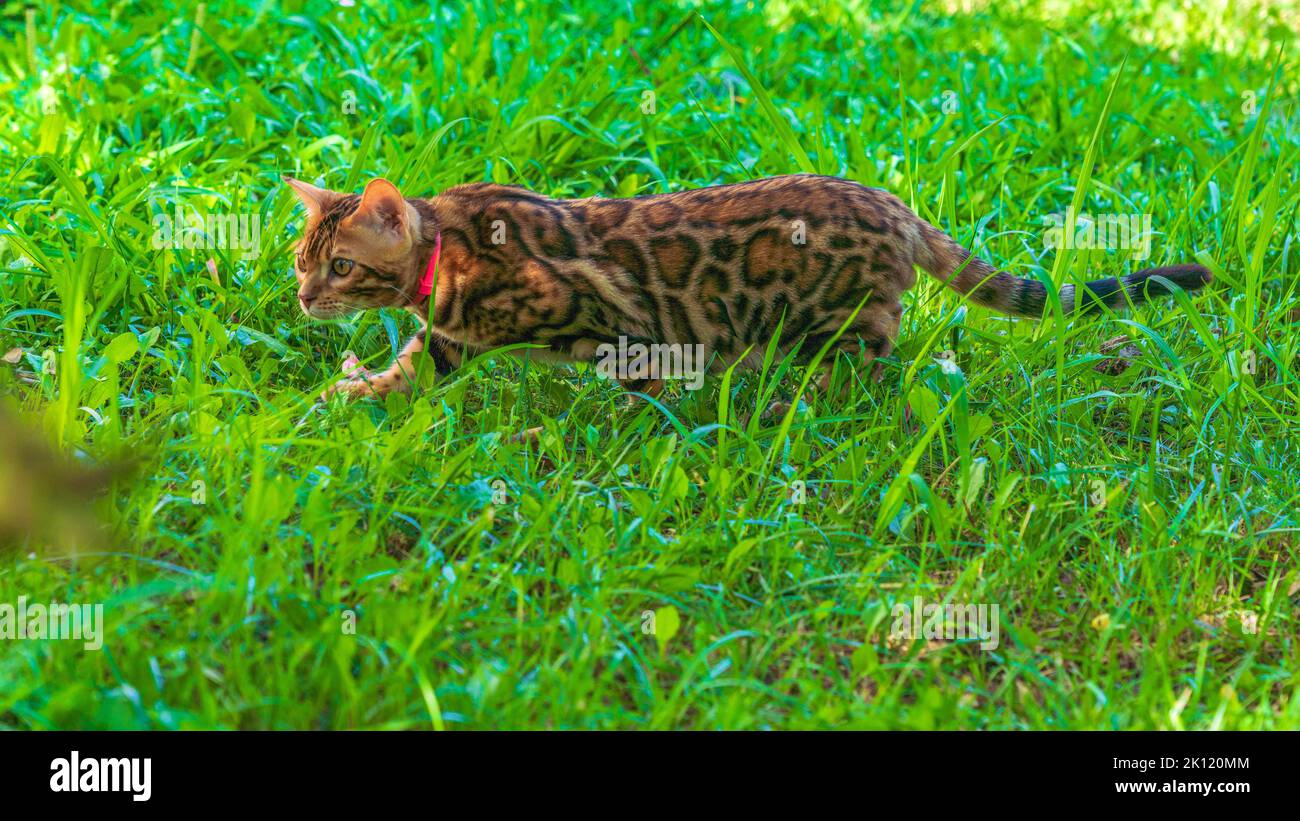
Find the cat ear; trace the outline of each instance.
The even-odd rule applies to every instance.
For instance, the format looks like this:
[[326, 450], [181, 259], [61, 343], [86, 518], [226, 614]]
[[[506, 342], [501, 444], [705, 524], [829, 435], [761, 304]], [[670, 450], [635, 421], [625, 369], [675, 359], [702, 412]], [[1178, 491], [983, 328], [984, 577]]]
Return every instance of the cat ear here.
[[293, 178], [285, 174], [282, 179], [293, 189], [303, 203], [312, 219], [320, 216], [327, 204], [336, 196], [333, 192], [312, 185]]
[[354, 225], [364, 226], [379, 233], [390, 233], [397, 237], [406, 237], [408, 222], [407, 203], [395, 185], [383, 178], [376, 178], [367, 184], [356, 212], [345, 220]]

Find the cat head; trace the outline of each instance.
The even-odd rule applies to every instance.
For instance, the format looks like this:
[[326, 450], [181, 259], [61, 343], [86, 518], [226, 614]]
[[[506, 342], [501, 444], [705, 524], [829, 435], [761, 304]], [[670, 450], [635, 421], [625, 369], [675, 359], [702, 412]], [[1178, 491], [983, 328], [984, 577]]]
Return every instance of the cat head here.
[[416, 243], [419, 215], [390, 181], [378, 178], [371, 181], [360, 196], [326, 190], [286, 176], [285, 180], [306, 206], [307, 219], [303, 235], [296, 249], [294, 265], [300, 307], [306, 315], [318, 319], [340, 318], [368, 308], [403, 307], [411, 304], [419, 274]]

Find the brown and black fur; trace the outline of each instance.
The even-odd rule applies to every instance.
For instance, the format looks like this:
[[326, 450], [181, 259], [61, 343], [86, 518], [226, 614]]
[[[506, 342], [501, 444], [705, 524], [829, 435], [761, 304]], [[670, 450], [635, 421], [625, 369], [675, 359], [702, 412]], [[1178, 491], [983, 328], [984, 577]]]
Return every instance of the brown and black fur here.
[[[918, 266], [977, 303], [1006, 313], [1040, 318], [1048, 301], [1044, 284], [1000, 272], [918, 217], [893, 194], [830, 176], [793, 175], [667, 194], [624, 199], [555, 200], [519, 187], [482, 183], [458, 186], [429, 199], [404, 199], [388, 181], [374, 180], [362, 196], [330, 192], [290, 180], [308, 207], [309, 219], [299, 251], [300, 298], [307, 313], [322, 319], [370, 307], [404, 307], [429, 325], [430, 353], [439, 372], [456, 368], [466, 350], [484, 350], [515, 343], [540, 343], [556, 361], [590, 361], [601, 343], [616, 344], [619, 337], [646, 343], [702, 344], [716, 369], [742, 358], [755, 365], [783, 319], [780, 349], [808, 360], [860, 308], [835, 349], [861, 354], [864, 365], [890, 353], [898, 336], [902, 293], [914, 284]], [[1169, 291], [1154, 275], [1190, 291], [1210, 281], [1210, 273], [1200, 265], [1179, 265], [1086, 284], [1078, 310], [1119, 309]], [[406, 389], [414, 355], [424, 349], [424, 331], [410, 341], [393, 367], [366, 379], [343, 381], [332, 390], [358, 395]], [[443, 246], [433, 309], [418, 294], [418, 283], [440, 232]], [[356, 261], [347, 277], [331, 276], [331, 260], [339, 256]], [[1060, 299], [1067, 312], [1077, 305], [1073, 286], [1064, 286]], [[625, 384], [631, 389], [657, 392], [660, 379]]]

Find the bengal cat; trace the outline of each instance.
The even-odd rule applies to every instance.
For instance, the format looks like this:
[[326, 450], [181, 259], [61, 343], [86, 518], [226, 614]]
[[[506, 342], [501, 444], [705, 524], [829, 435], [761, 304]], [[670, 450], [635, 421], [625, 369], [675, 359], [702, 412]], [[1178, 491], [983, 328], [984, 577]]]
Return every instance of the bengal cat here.
[[[399, 307], [414, 312], [424, 327], [385, 371], [342, 380], [325, 392], [361, 396], [408, 389], [416, 355], [425, 351], [440, 374], [451, 371], [470, 353], [517, 343], [538, 343], [549, 360], [587, 362], [620, 341], [702, 346], [712, 370], [724, 368], [738, 359], [755, 366], [782, 319], [780, 350], [807, 361], [859, 310], [833, 349], [859, 355], [863, 365], [891, 353], [899, 330], [902, 293], [914, 284], [916, 265], [978, 304], [1015, 315], [1041, 317], [1048, 295], [1043, 283], [999, 272], [922, 219], [890, 193], [838, 178], [800, 174], [672, 193], [623, 199], [556, 200], [520, 187], [486, 183], [459, 185], [429, 199], [406, 198], [386, 179], [371, 180], [361, 195], [333, 192], [285, 177], [307, 208], [307, 224], [295, 258], [300, 306], [313, 319], [338, 318], [366, 308]], [[1081, 295], [1067, 284], [1059, 295], [1066, 310], [1118, 309], [1170, 291], [1156, 276], [1191, 291], [1211, 280], [1201, 265], [1176, 265], [1087, 283]], [[664, 374], [653, 372], [644, 378], [619, 380], [630, 389], [657, 396]], [[435, 254], [438, 248], [433, 306], [419, 291]]]

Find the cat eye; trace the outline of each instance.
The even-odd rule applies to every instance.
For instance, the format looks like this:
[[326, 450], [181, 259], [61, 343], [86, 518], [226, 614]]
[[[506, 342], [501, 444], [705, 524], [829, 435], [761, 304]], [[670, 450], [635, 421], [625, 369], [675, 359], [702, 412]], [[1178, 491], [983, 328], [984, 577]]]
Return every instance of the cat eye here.
[[306, 272], [307, 268], [305, 259], [302, 254], [295, 254], [295, 265], [298, 271]]
[[331, 271], [336, 275], [341, 277], [345, 276], [352, 271], [354, 264], [352, 260], [341, 258], [335, 258], [331, 264]]

